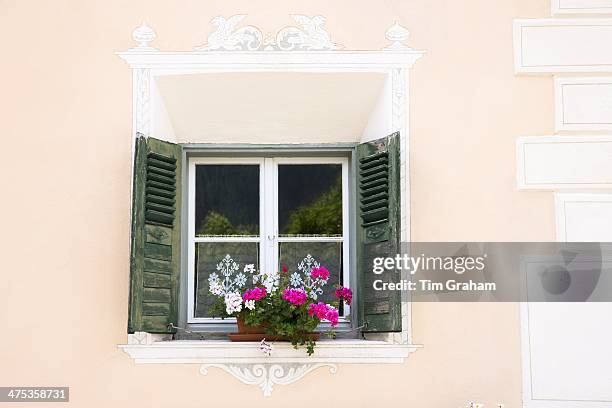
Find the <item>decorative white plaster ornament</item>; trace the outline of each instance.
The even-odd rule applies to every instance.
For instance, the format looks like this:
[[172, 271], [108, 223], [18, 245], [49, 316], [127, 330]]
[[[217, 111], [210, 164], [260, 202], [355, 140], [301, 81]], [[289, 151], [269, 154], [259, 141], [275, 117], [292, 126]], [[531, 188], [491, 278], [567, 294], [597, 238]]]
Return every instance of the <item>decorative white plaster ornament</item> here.
[[335, 50], [341, 47], [337, 44], [332, 42], [330, 36], [324, 28], [325, 18], [319, 15], [311, 17], [303, 15], [292, 15], [292, 17], [301, 27], [288, 26], [279, 30], [274, 38], [265, 38], [259, 28], [250, 25], [238, 28], [236, 27], [247, 15], [239, 14], [226, 18], [220, 16], [213, 18], [212, 23], [218, 28], [208, 36], [207, 43], [197, 46], [194, 50], [207, 51], [298, 51], [323, 50]]
[[136, 103], [135, 116], [135, 127], [136, 133], [141, 133], [148, 136], [150, 133], [150, 125], [151, 119], [150, 115], [151, 79], [151, 73], [149, 68], [138, 68], [133, 70], [133, 77]]
[[396, 51], [407, 50], [412, 49], [403, 43], [408, 39], [410, 34], [408, 30], [404, 27], [400, 25], [396, 20], [395, 23], [386, 31], [385, 35], [386, 39], [392, 42], [391, 46], [386, 47], [385, 50]]
[[138, 27], [132, 32], [132, 36], [133, 40], [137, 42], [138, 46], [130, 49], [130, 51], [153, 52], [159, 50], [150, 46], [149, 43], [153, 41], [156, 37], [155, 31], [144, 23]]
[[331, 374], [337, 373], [337, 368], [336, 364], [328, 363], [301, 363], [273, 364], [269, 363], [257, 364], [228, 364], [208, 363], [201, 365], [200, 373], [207, 376], [209, 368], [214, 367], [222, 369], [235, 377], [245, 384], [250, 385], [257, 385], [262, 389], [264, 396], [269, 397], [273, 390], [273, 385], [286, 385], [294, 382], [320, 367], [327, 366]]

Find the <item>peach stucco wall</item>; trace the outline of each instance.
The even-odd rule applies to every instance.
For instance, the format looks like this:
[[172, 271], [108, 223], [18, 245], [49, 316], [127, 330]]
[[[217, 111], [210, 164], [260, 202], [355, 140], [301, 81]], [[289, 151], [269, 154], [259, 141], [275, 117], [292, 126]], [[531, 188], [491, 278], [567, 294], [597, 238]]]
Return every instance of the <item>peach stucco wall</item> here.
[[521, 377], [518, 306], [514, 304], [417, 304], [413, 307], [414, 341], [425, 346], [402, 365], [342, 365], [335, 376], [322, 369], [293, 385], [277, 388], [267, 400], [258, 388], [242, 384], [218, 370], [205, 377], [198, 373], [198, 365], [137, 365], [115, 346], [126, 341], [131, 130], [131, 74], [126, 64], [112, 53], [132, 47], [130, 31], [145, 19], [158, 33], [157, 47], [166, 50], [187, 50], [206, 39], [212, 16], [250, 13], [249, 21], [269, 33], [289, 22], [289, 13], [324, 14], [333, 39], [351, 49], [377, 49], [385, 46], [384, 31], [396, 18], [411, 31], [410, 45], [429, 52], [412, 70], [411, 109], [412, 235], [413, 240], [553, 240], [554, 232], [552, 195], [516, 191], [514, 141], [519, 135], [552, 133], [553, 118], [552, 80], [543, 78], [520, 78], [513, 76], [512, 18], [549, 16], [548, 0], [381, 0], [239, 1], [77, 0], [0, 0], [0, 118], [2, 193], [0, 315], [0, 385], [70, 385], [72, 407], [141, 407], [327, 406], [462, 407], [466, 400], [476, 399], [490, 406], [503, 401], [507, 407], [520, 407]]

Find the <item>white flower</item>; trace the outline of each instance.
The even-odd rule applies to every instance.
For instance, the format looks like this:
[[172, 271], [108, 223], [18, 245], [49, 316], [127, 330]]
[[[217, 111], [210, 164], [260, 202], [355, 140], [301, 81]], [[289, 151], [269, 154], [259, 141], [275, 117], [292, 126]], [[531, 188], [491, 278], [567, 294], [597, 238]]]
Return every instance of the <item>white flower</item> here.
[[299, 287], [303, 285], [303, 281], [299, 273], [295, 272], [290, 276], [290, 284], [295, 287]]
[[239, 273], [235, 278], [235, 284], [239, 286], [237, 287], [243, 287], [245, 284], [247, 279], [245, 275], [243, 273]]
[[268, 293], [271, 293], [275, 292], [278, 286], [280, 277], [278, 273], [279, 272], [272, 272], [263, 276], [265, 277], [262, 279], [262, 283], [265, 287]]
[[246, 264], [244, 268], [244, 273], [248, 273], [253, 274], [255, 272], [255, 268], [254, 264]]
[[240, 312], [242, 309], [242, 298], [240, 294], [236, 292], [230, 292], [226, 294], [224, 299], [226, 307], [226, 311], [228, 315], [230, 315], [236, 312]]
[[271, 344], [267, 343], [264, 338], [260, 343], [259, 350], [263, 352], [265, 354], [269, 356], [271, 355], [273, 349]]
[[244, 302], [245, 307], [250, 310], [253, 310], [255, 307], [255, 300], [248, 300]]
[[216, 296], [218, 296], [223, 295], [224, 289], [223, 291], [223, 286], [217, 282], [213, 282], [208, 285], [210, 285], [209, 289], [210, 293]]
[[211, 273], [208, 278], [209, 288], [210, 293], [216, 296], [219, 296], [224, 294], [224, 290], [223, 286], [220, 281], [218, 275], [215, 273]]

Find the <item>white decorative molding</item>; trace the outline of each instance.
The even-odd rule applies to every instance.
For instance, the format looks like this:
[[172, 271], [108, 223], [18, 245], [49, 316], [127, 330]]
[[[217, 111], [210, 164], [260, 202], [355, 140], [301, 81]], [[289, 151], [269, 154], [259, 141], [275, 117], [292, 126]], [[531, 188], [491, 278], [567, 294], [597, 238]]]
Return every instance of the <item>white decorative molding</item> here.
[[517, 140], [517, 170], [518, 188], [532, 190], [589, 189], [612, 189], [612, 136], [585, 136], [536, 136], [522, 137]]
[[271, 396], [274, 385], [287, 385], [299, 380], [309, 373], [321, 367], [328, 367], [331, 374], [337, 373], [337, 365], [329, 363], [298, 363], [276, 364], [228, 364], [208, 363], [201, 366], [200, 371], [201, 375], [207, 375], [209, 368], [213, 367], [221, 369], [232, 375], [244, 384], [251, 385], [256, 385], [261, 388], [265, 397]]
[[555, 77], [555, 127], [557, 131], [598, 131], [612, 130], [612, 77]]
[[133, 70], [133, 77], [134, 119], [134, 134], [139, 133], [146, 135], [150, 135], [151, 121], [151, 70], [147, 68], [138, 68]]
[[612, 238], [612, 193], [555, 193], [556, 235], [557, 241], [564, 242], [609, 242]]
[[[135, 38], [140, 45], [118, 55], [127, 62], [133, 72], [133, 135], [138, 132], [149, 136], [153, 125], [154, 107], [158, 102], [156, 94], [156, 78], [171, 75], [242, 72], [297, 72], [330, 73], [372, 72], [386, 74], [390, 84], [381, 96], [392, 112], [385, 111], [386, 122], [401, 133], [402, 241], [410, 240], [409, 135], [409, 121], [408, 102], [410, 68], [424, 55], [424, 51], [414, 50], [404, 44], [410, 33], [397, 23], [388, 31], [385, 37], [393, 43], [383, 51], [341, 50], [322, 28], [324, 19], [313, 17], [307, 25], [300, 23], [302, 28], [290, 27], [280, 30], [273, 40], [265, 40], [257, 28], [250, 26], [236, 27], [240, 17], [232, 21], [217, 20], [217, 31], [210, 36], [206, 44], [193, 51], [164, 51], [152, 50], [149, 44], [155, 37], [142, 31]], [[130, 335], [128, 344], [118, 346], [139, 363], [184, 364], [201, 364], [206, 373], [208, 367], [241, 367], [244, 374], [248, 370], [253, 374], [254, 364], [264, 365], [265, 371], [275, 364], [283, 368], [283, 374], [275, 376], [271, 384], [279, 384], [283, 381], [292, 382], [318, 367], [339, 364], [400, 364], [421, 346], [411, 344], [410, 301], [402, 300], [403, 332], [390, 335], [389, 341], [351, 340], [318, 341], [314, 356], [308, 356], [304, 349], [294, 350], [289, 343], [276, 343], [270, 357], [259, 351], [259, 343], [232, 343], [225, 341], [158, 341], [152, 336]], [[266, 371], [266, 380], [257, 379], [257, 384], [267, 383], [272, 371]], [[207, 142], [204, 138], [193, 142]], [[291, 364], [295, 369], [290, 375]], [[258, 41], [264, 43], [256, 48]]]
[[280, 29], [274, 38], [265, 38], [259, 28], [249, 25], [238, 28], [237, 26], [247, 15], [239, 14], [226, 18], [219, 16], [215, 17], [211, 22], [218, 28], [209, 35], [206, 43], [194, 48], [203, 51], [289, 51], [334, 50], [341, 47], [337, 44], [331, 41], [330, 36], [323, 27], [326, 18], [319, 15], [311, 17], [296, 14], [291, 16], [301, 28], [290, 26]]
[[551, 0], [552, 15], [562, 15], [607, 14], [612, 14], [612, 0]]
[[217, 340], [195, 341], [150, 341], [154, 338], [139, 338], [140, 344], [133, 336], [127, 344], [118, 346], [138, 363], [151, 364], [201, 364], [201, 374], [208, 374], [208, 367], [217, 367], [230, 373], [246, 384], [259, 385], [268, 396], [274, 384], [288, 384], [298, 380], [308, 373], [321, 366], [327, 366], [335, 372], [337, 364], [398, 364], [402, 362], [423, 346], [403, 343], [398, 344], [382, 341], [358, 340], [318, 340], [314, 355], [308, 356], [304, 348], [296, 350], [289, 342], [274, 342], [271, 353], [262, 353], [259, 342], [232, 342]]
[[385, 35], [386, 39], [393, 43], [384, 49], [388, 50], [397, 51], [411, 49], [403, 43], [408, 40], [410, 33], [406, 28], [402, 26], [396, 21], [386, 32]]
[[522, 19], [514, 20], [514, 49], [515, 69], [516, 73], [581, 73], [612, 72], [612, 47], [608, 47], [612, 40], [612, 19], [608, 18], [586, 19]]
[[128, 344], [133, 345], [150, 345], [156, 342], [169, 340], [172, 336], [168, 334], [159, 334], [144, 332], [136, 332], [132, 334], [128, 334]]
[[130, 51], [141, 52], [154, 52], [159, 50], [150, 46], [149, 43], [153, 41], [156, 37], [155, 31], [144, 23], [138, 27], [132, 32], [132, 36], [133, 40], [137, 42], [138, 46], [130, 49]]

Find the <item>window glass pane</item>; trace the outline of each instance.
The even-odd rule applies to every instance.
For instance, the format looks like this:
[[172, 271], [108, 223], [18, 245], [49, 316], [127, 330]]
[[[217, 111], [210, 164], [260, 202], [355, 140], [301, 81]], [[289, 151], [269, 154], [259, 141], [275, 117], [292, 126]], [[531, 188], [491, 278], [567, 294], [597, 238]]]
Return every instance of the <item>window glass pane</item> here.
[[195, 276], [196, 285], [195, 308], [195, 317], [214, 317], [210, 307], [216, 299], [209, 291], [209, 282], [218, 278], [225, 291], [238, 290], [242, 293], [246, 288], [252, 287], [252, 274], [244, 271], [244, 267], [249, 264], [254, 264], [254, 270], [259, 271], [259, 242], [206, 242], [196, 243]]
[[[297, 287], [303, 287], [309, 284], [308, 277], [312, 268], [319, 266], [324, 266], [329, 270], [330, 276], [327, 284], [323, 287], [323, 291], [317, 297], [316, 299], [324, 302], [337, 300], [335, 296], [335, 285], [343, 285], [342, 266], [342, 242], [279, 242], [279, 270], [282, 265], [288, 266], [291, 284]], [[342, 316], [343, 311], [341, 306], [339, 311]]]
[[259, 199], [260, 195], [259, 186], [259, 165], [196, 165], [195, 194], [195, 230], [197, 236], [259, 236]]
[[342, 236], [342, 166], [338, 164], [301, 164], [299, 165], [278, 165], [278, 181], [279, 233], [281, 237], [304, 236]]

